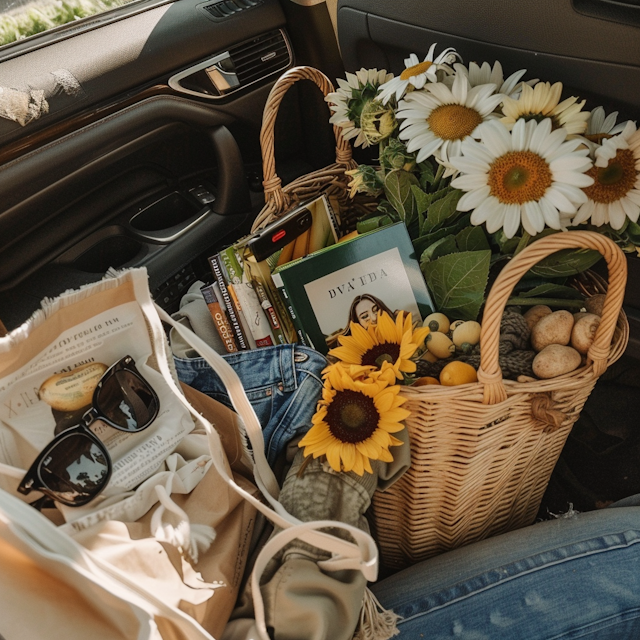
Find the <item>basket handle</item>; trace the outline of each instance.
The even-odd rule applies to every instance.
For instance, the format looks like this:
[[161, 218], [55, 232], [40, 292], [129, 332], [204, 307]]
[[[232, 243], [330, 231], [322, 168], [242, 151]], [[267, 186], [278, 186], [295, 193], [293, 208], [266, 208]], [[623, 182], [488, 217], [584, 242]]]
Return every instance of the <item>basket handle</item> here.
[[600, 252], [607, 262], [609, 282], [600, 323], [595, 336], [594, 341], [588, 352], [588, 361], [592, 362], [595, 375], [599, 376], [605, 371], [611, 343], [623, 301], [627, 277], [627, 261], [621, 249], [610, 239], [599, 233], [587, 231], [570, 231], [555, 234], [535, 241], [512, 259], [498, 275], [487, 298], [484, 313], [480, 340], [481, 362], [478, 372], [478, 379], [484, 386], [484, 404], [495, 404], [506, 400], [507, 396], [498, 359], [498, 352], [501, 320], [504, 309], [514, 287], [527, 271], [545, 257], [563, 249], [576, 248], [592, 249]]
[[[286, 92], [294, 84], [300, 80], [310, 80], [316, 84], [325, 97], [334, 90], [332, 83], [323, 73], [313, 67], [305, 66], [290, 68], [276, 81], [269, 94], [264, 108], [260, 139], [263, 167], [263, 183], [265, 195], [265, 202], [272, 201], [278, 213], [284, 212], [288, 204], [287, 198], [282, 188], [282, 183], [276, 172], [274, 143], [275, 137], [275, 124], [279, 107]], [[340, 127], [333, 125], [336, 142], [336, 163], [347, 165], [352, 161], [352, 152], [350, 143], [343, 138]]]

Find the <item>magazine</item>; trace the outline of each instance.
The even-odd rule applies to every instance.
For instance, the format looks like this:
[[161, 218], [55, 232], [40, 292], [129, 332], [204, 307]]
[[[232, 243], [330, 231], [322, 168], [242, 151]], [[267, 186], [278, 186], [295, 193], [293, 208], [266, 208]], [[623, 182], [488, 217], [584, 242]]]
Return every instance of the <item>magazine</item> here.
[[413, 247], [404, 223], [396, 223], [331, 246], [297, 261], [293, 261], [278, 268], [273, 275], [275, 282], [286, 290], [285, 295], [299, 326], [315, 349], [326, 354], [331, 347], [338, 346], [338, 337], [350, 333], [350, 322], [357, 322], [366, 328], [375, 319], [378, 311], [386, 311], [393, 315], [399, 310], [411, 312], [415, 323], [433, 311], [434, 307], [416, 259]]
[[[160, 400], [159, 414], [149, 427], [137, 433], [125, 433], [96, 420], [90, 428], [107, 446], [113, 465], [112, 476], [106, 488], [86, 509], [64, 509], [71, 518], [99, 505], [110, 497], [127, 494], [156, 472], [181, 441], [194, 428], [191, 416], [169, 388], [163, 376], [150, 365], [154, 355], [146, 319], [134, 294], [135, 282], [146, 287], [146, 272], [127, 274], [125, 281], [112, 278], [91, 286], [94, 292], [91, 305], [82, 304], [87, 289], [64, 295], [54, 301], [46, 301], [34, 317], [19, 329], [0, 341], [0, 461], [25, 473], [41, 450], [62, 430], [79, 423], [88, 406], [76, 411], [65, 411], [42, 394], [42, 385], [54, 376], [94, 363], [99, 373], [128, 354], [134, 359], [137, 370], [154, 389]], [[17, 481], [0, 473], [0, 487], [15, 494]]]

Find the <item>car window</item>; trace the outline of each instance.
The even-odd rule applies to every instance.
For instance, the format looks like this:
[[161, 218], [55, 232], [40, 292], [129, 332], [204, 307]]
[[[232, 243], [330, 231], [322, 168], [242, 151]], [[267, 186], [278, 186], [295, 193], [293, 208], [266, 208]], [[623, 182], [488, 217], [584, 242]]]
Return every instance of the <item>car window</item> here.
[[0, 46], [4, 46], [82, 19], [97, 15], [136, 1], [137, 0], [0, 0]]

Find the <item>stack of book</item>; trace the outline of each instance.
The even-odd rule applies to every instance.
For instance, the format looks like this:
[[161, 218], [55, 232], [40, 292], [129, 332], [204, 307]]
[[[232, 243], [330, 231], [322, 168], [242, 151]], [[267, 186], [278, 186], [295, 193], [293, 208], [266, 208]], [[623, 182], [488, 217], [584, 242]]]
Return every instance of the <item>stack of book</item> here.
[[297, 209], [258, 234], [245, 238], [209, 259], [214, 277], [214, 283], [203, 288], [203, 294], [228, 352], [294, 342], [309, 346], [325, 354], [339, 343], [339, 336], [349, 334], [352, 321], [366, 328], [381, 310], [393, 315], [400, 310], [412, 313], [413, 321], [420, 321], [433, 311], [433, 304], [424, 280], [406, 226], [401, 222], [338, 242], [336, 221], [328, 202], [324, 196]]

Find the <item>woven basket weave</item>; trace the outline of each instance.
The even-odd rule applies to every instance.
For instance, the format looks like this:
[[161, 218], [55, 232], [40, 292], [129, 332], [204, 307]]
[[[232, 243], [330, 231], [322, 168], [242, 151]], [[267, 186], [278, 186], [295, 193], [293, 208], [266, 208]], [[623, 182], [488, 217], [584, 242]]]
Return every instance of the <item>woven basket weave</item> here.
[[[624, 352], [628, 339], [628, 323], [621, 309], [627, 277], [627, 266], [624, 254], [611, 240], [597, 233], [576, 231], [556, 234], [536, 241], [509, 262], [496, 279], [486, 302], [482, 325], [479, 382], [455, 387], [427, 386], [402, 390], [408, 401], [402, 406], [412, 412], [406, 423], [411, 444], [412, 465], [406, 474], [386, 492], [376, 492], [373, 502], [373, 521], [383, 563], [388, 568], [399, 569], [444, 551], [496, 534], [532, 524], [554, 466], [570, 431], [599, 376]], [[530, 268], [547, 255], [566, 248], [586, 248], [598, 250], [605, 258], [609, 271], [609, 287], [595, 274], [582, 275], [577, 287], [588, 293], [607, 293], [600, 325], [584, 366], [571, 373], [548, 380], [526, 379], [522, 381], [503, 380], [498, 363], [500, 322], [505, 305], [515, 285]]]
[[[337, 205], [341, 228], [344, 232], [354, 228], [356, 219], [377, 205], [359, 199], [353, 200], [349, 198], [347, 186], [350, 178], [345, 175], [345, 171], [356, 168], [357, 164], [352, 157], [352, 149], [350, 143], [344, 139], [338, 126], [333, 127], [336, 144], [336, 162], [323, 168], [304, 175], [284, 187], [276, 172], [274, 144], [275, 124], [279, 107], [285, 94], [292, 85], [301, 80], [309, 80], [316, 84], [325, 96], [334, 91], [333, 85], [325, 75], [315, 68], [303, 66], [293, 68], [284, 73], [274, 85], [267, 99], [264, 110], [260, 138], [263, 167], [263, 182], [266, 204], [253, 222], [253, 232], [272, 222], [302, 201], [312, 198], [324, 193]], [[327, 118], [331, 114], [327, 108]]]

